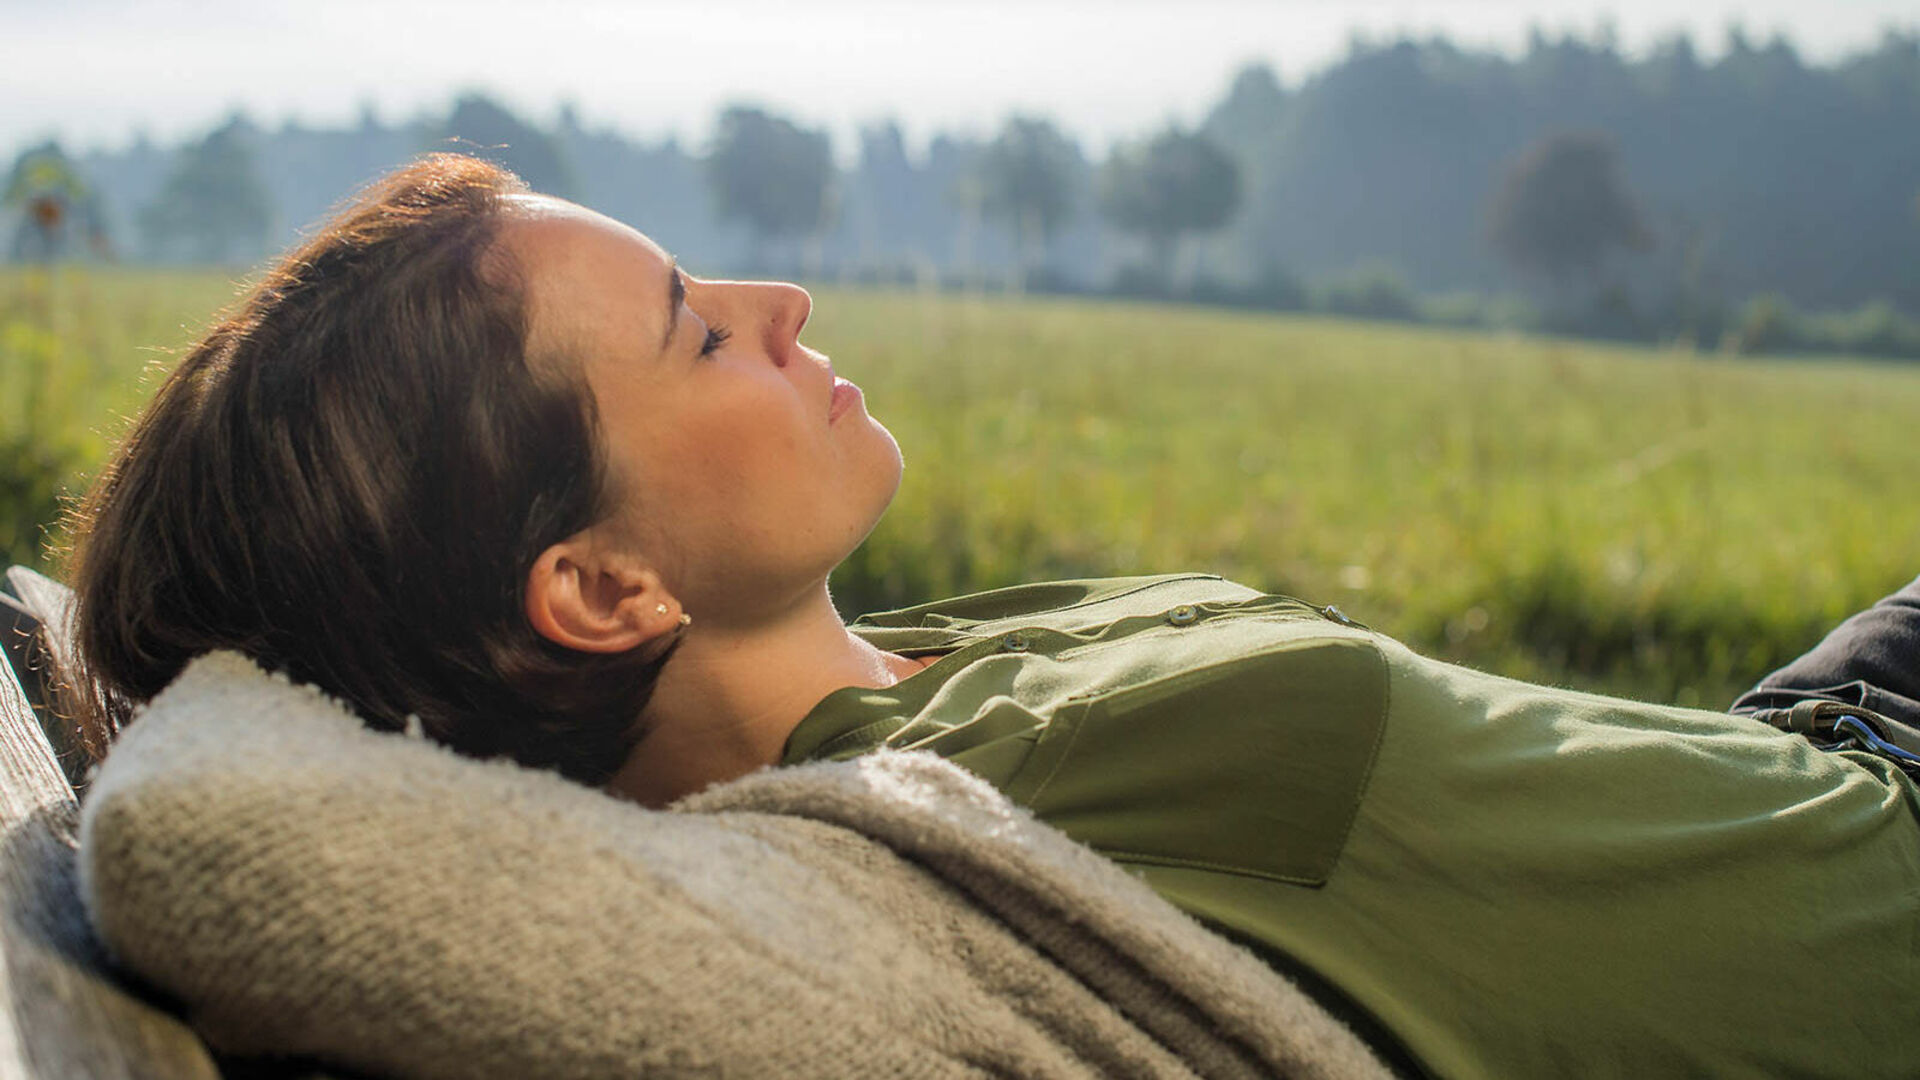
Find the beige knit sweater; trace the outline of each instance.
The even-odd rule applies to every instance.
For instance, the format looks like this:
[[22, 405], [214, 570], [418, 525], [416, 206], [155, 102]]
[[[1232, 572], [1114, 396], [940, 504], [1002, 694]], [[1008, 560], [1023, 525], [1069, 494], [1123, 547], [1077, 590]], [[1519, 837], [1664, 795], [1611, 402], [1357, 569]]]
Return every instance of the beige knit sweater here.
[[82, 893], [101, 936], [120, 962], [178, 997], [214, 1046], [233, 1052], [309, 1055], [376, 1074], [429, 1077], [1378, 1077], [1386, 1071], [1345, 1029], [1251, 955], [1205, 931], [1117, 867], [1034, 820], [959, 768], [931, 757], [886, 754], [846, 763], [764, 771], [654, 813], [542, 772], [460, 758], [426, 741], [372, 732], [320, 693], [265, 674], [234, 653], [199, 659], [130, 726], [99, 773], [82, 813]]

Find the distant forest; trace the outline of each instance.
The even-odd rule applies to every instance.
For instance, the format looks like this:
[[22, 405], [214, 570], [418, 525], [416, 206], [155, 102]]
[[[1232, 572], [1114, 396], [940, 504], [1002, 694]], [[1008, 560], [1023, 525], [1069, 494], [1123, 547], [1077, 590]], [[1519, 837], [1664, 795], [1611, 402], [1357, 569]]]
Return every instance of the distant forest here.
[[27, 149], [14, 164], [0, 221], [16, 261], [75, 255], [145, 262], [250, 263], [287, 242], [358, 184], [424, 151], [452, 146], [502, 159], [537, 189], [573, 198], [647, 231], [696, 272], [794, 274], [811, 279], [1120, 294], [1701, 344], [1749, 351], [1836, 350], [1920, 357], [1920, 34], [1888, 32], [1876, 46], [1826, 66], [1806, 63], [1786, 39], [1756, 43], [1735, 29], [1717, 58], [1703, 61], [1685, 36], [1631, 58], [1608, 36], [1535, 36], [1522, 56], [1463, 50], [1443, 39], [1355, 42], [1346, 57], [1290, 89], [1265, 65], [1240, 70], [1198, 128], [1146, 130], [1099, 158], [1042, 115], [1015, 116], [984, 136], [940, 134], [911, 152], [895, 123], [873, 123], [847, 148], [764, 105], [728, 108], [709, 146], [643, 140], [583, 123], [569, 106], [548, 124], [518, 116], [480, 94], [461, 97], [446, 114], [388, 124], [369, 111], [351, 128], [265, 127], [240, 114], [186, 145], [134, 144], [67, 157], [56, 143]]

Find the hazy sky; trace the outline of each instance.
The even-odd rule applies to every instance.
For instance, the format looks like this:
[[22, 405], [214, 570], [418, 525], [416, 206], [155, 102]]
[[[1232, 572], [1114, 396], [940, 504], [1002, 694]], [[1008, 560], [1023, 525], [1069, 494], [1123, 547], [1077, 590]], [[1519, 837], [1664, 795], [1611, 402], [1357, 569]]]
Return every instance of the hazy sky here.
[[1049, 114], [1095, 148], [1174, 119], [1193, 121], [1220, 96], [1232, 72], [1248, 60], [1267, 59], [1290, 84], [1344, 54], [1351, 34], [1446, 33], [1460, 44], [1516, 50], [1532, 26], [1586, 33], [1610, 17], [1624, 48], [1637, 51], [1677, 29], [1690, 30], [1703, 54], [1719, 53], [1729, 21], [1740, 20], [1756, 41], [1783, 30], [1810, 59], [1826, 59], [1873, 44], [1884, 27], [1920, 28], [1916, 0], [1615, 0], [1603, 6], [1587, 0], [1184, 0], [1170, 4], [1145, 0], [814, 0], [687, 0], [680, 4], [506, 0], [202, 0], [0, 0], [0, 154], [56, 132], [73, 148], [122, 144], [138, 129], [164, 141], [202, 132], [238, 107], [271, 126], [292, 115], [314, 124], [344, 123], [369, 102], [389, 122], [445, 106], [458, 89], [482, 88], [543, 121], [570, 99], [590, 126], [608, 124], [635, 134], [703, 139], [719, 104], [740, 98], [765, 102], [834, 131], [844, 153], [860, 122], [894, 115], [917, 143], [935, 129], [987, 131], [1013, 109]]

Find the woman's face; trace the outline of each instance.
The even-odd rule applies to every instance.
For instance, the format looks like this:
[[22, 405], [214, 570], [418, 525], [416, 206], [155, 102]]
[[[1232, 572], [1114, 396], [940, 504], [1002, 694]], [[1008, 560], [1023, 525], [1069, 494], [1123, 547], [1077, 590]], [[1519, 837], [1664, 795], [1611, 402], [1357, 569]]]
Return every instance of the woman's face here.
[[683, 605], [706, 625], [767, 618], [803, 602], [872, 529], [895, 493], [903, 464], [891, 434], [867, 413], [859, 389], [835, 376], [828, 358], [797, 341], [812, 306], [807, 292], [791, 284], [700, 280], [684, 274], [654, 242], [625, 225], [561, 200], [532, 196], [518, 199], [502, 238], [526, 279], [531, 312], [530, 353], [539, 361], [577, 365], [597, 403], [616, 510], [603, 528], [608, 542], [629, 546], [652, 566]]

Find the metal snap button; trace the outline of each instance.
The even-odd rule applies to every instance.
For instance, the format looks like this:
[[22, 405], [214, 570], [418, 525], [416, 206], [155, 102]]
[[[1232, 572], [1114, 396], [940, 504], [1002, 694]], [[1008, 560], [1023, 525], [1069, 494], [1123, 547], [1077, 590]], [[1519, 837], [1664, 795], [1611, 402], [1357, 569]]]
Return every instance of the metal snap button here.
[[1355, 622], [1336, 606], [1331, 604], [1321, 609], [1321, 613], [1327, 618], [1345, 626], [1356, 626]]
[[1193, 605], [1183, 604], [1170, 609], [1165, 618], [1169, 624], [1176, 626], [1184, 626], [1194, 623], [1200, 617], [1197, 610]]
[[1024, 636], [1016, 633], [1008, 636], [1003, 641], [1003, 648], [1008, 651], [1015, 652], [1026, 652], [1030, 647], [1030, 641]]

